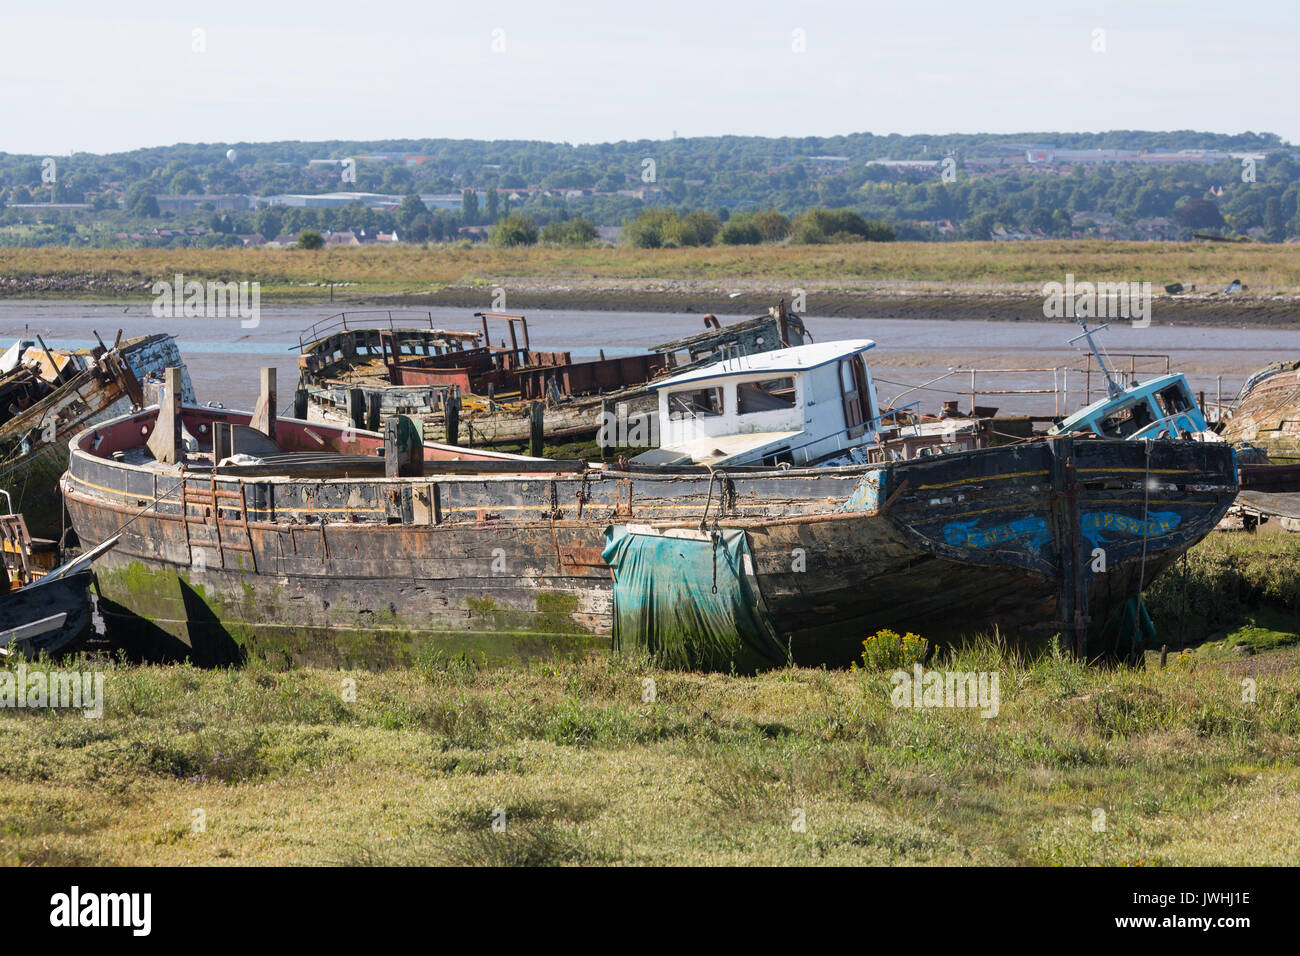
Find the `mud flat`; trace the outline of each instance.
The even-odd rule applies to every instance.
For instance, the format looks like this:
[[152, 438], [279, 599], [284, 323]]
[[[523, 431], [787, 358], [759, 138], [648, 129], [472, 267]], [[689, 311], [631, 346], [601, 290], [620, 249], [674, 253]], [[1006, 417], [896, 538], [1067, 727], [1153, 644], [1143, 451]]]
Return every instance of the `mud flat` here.
[[[994, 321], [1043, 321], [1043, 296], [1037, 292], [973, 290], [959, 282], [949, 291], [902, 288], [886, 289], [823, 286], [814, 282], [800, 286], [748, 281], [729, 284], [690, 280], [613, 280], [560, 282], [550, 279], [508, 277], [491, 287], [479, 285], [450, 285], [434, 295], [405, 295], [368, 301], [398, 301], [402, 304], [486, 308], [495, 287], [505, 290], [510, 309], [587, 310], [680, 313], [726, 311], [759, 314], [783, 297], [790, 303], [797, 287], [804, 290], [808, 314], [846, 318], [897, 318]], [[1300, 296], [1203, 293], [1172, 295], [1153, 295], [1151, 321], [1159, 325], [1300, 327]]]

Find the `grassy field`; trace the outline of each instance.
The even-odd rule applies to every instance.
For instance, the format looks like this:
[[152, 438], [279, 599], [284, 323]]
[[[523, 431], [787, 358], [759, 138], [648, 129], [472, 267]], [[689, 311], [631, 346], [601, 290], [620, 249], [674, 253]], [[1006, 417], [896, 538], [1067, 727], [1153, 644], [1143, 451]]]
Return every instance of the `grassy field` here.
[[[341, 699], [342, 672], [114, 666], [107, 671], [107, 711], [100, 721], [65, 712], [6, 711], [0, 719], [0, 862], [7, 864], [848, 864], [1281, 864], [1300, 858], [1300, 658], [1286, 650], [1231, 664], [1179, 659], [1163, 670], [1101, 672], [1050, 656], [1028, 665], [985, 644], [941, 662], [941, 667], [1000, 673], [1000, 712], [989, 720], [972, 711], [892, 708], [885, 674], [788, 670], [751, 678], [665, 672], [602, 660], [544, 668], [480, 671], [450, 665], [357, 675], [356, 702]], [[1257, 680], [1256, 703], [1242, 702], [1244, 675]], [[656, 702], [642, 702], [645, 679], [656, 684]], [[806, 831], [793, 827], [801, 809]]]
[[[337, 291], [351, 295], [433, 294], [450, 285], [491, 284], [513, 276], [579, 282], [633, 280], [759, 280], [821, 284], [834, 288], [966, 289], [976, 291], [1036, 291], [1046, 282], [1073, 272], [1080, 280], [1151, 281], [1156, 288], [1175, 281], [1205, 289], [1221, 288], [1229, 278], [1239, 278], [1255, 293], [1300, 293], [1300, 247], [1267, 244], [1155, 243], [1092, 241], [1053, 241], [1026, 243], [868, 243], [816, 246], [787, 245], [646, 250], [604, 247], [585, 249], [540, 248], [510, 249], [459, 246], [338, 248], [312, 252], [280, 249], [214, 250], [0, 248], [0, 290], [5, 279], [26, 282], [35, 277], [96, 280], [84, 294], [105, 297], [145, 294], [148, 283], [180, 272], [191, 278], [262, 281], [264, 296], [319, 297], [326, 282], [343, 283]], [[69, 294], [65, 285], [53, 293]]]
[[446, 659], [385, 673], [271, 669], [257, 662], [231, 671], [105, 663], [105, 716], [88, 720], [77, 711], [0, 709], [0, 858], [3, 864], [1068, 864], [1155, 865], [1294, 863], [1300, 854], [1300, 635], [1290, 601], [1298, 548], [1290, 539], [1223, 535], [1197, 549], [1183, 578], [1168, 573], [1150, 602], [1168, 642], [1180, 599], [1192, 601], [1216, 631], [1160, 667], [1154, 649], [1144, 669], [1091, 669], [1047, 651], [1031, 659], [992, 637], [938, 653], [930, 668], [999, 675], [998, 711], [987, 719], [974, 709], [893, 707], [889, 670], [781, 670], [753, 677], [673, 672], [618, 658], [489, 670]]
[[447, 659], [380, 673], [271, 668], [256, 662], [229, 671], [98, 662], [105, 675], [105, 715], [89, 720], [77, 711], [0, 709], [0, 864], [985, 864], [1072, 865], [1294, 864], [1300, 854], [1300, 535], [1218, 533], [1153, 587], [1148, 601], [1169, 654], [1164, 668], [1154, 647], [1143, 669], [1091, 669], [1046, 650], [1031, 657], [990, 636], [935, 654], [930, 669], [998, 674], [998, 713], [986, 719], [977, 709], [893, 707], [889, 666], [842, 671], [786, 669], [751, 677], [666, 671], [639, 660], [610, 659], [489, 669]]

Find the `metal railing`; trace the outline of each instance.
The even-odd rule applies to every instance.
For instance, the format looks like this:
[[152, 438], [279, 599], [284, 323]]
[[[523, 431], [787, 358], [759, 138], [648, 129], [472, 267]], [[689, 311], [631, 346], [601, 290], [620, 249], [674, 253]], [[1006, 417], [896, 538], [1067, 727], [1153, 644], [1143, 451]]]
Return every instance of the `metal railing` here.
[[[432, 313], [428, 311], [410, 310], [355, 310], [351, 312], [344, 311], [317, 322], [299, 335], [299, 350], [303, 351], [310, 345], [339, 331], [348, 331], [383, 327], [383, 323], [374, 317], [379, 316], [387, 316], [387, 328], [394, 330], [399, 328], [436, 330]], [[394, 320], [394, 316], [423, 316], [424, 321], [418, 324], [404, 320], [400, 324]], [[349, 326], [349, 317], [353, 324]]]
[[[893, 397], [893, 403], [914, 391], [936, 391], [967, 398], [968, 413], [974, 415], [977, 399], [982, 397], [1048, 395], [1053, 396], [1053, 413], [1057, 418], [1075, 411], [1071, 398], [1071, 373], [1082, 380], [1082, 388], [1075, 386], [1074, 393], [1083, 392], [1082, 406], [1091, 404], [1095, 392], [1098, 399], [1107, 395], [1104, 385], [1094, 388], [1093, 373], [1104, 381], [1104, 375], [1089, 352], [1084, 366], [1064, 366], [1017, 368], [983, 368], [951, 367], [946, 372], [918, 385], [907, 386]], [[1136, 378], [1139, 373], [1152, 374], [1152, 370], [1139, 368], [1139, 360], [1150, 359], [1163, 363], [1163, 374], [1170, 374], [1170, 355], [1149, 353], [1119, 353], [1112, 357], [1130, 361], [1127, 373], [1123, 368], [1111, 370], [1121, 386], [1127, 388]], [[1051, 387], [1025, 387], [1013, 388], [981, 387], [980, 378], [1033, 375], [1052, 375]], [[934, 386], [959, 378], [963, 387], [939, 388]]]
[[[1112, 357], [1121, 359], [1126, 358], [1130, 361], [1127, 374], [1120, 368], [1112, 367], [1111, 370], [1120, 381], [1121, 386], [1126, 388], [1134, 382], [1139, 371], [1150, 374], [1150, 370], [1141, 370], [1137, 368], [1137, 359], [1151, 359], [1163, 362], [1163, 369], [1159, 374], [1171, 374], [1171, 360], [1169, 354], [1157, 353], [1115, 353]], [[1095, 363], [1093, 354], [1089, 352], [1086, 356], [1084, 372], [1085, 378], [1085, 405], [1092, 403], [1092, 375], [1094, 371], [1105, 380], [1105, 375], [1102, 369]], [[1104, 385], [1099, 391], [1098, 397], [1105, 397], [1106, 391]]]

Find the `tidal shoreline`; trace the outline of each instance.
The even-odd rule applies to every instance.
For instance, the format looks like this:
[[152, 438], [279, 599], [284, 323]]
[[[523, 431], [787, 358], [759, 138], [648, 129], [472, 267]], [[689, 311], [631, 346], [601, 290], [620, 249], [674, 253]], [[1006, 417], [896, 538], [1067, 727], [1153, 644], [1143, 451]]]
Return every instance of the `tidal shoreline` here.
[[[534, 310], [681, 313], [761, 314], [782, 299], [804, 313], [830, 317], [1000, 321], [1042, 321], [1043, 294], [1021, 288], [990, 289], [986, 284], [956, 283], [944, 290], [912, 283], [842, 283], [812, 282], [799, 286], [768, 280], [738, 280], [724, 284], [715, 280], [539, 277], [504, 277], [419, 290], [372, 292], [336, 287], [332, 296], [320, 286], [288, 288], [275, 286], [262, 292], [263, 303], [320, 303], [323, 309], [357, 306], [447, 307], [515, 312]], [[1162, 292], [1152, 297], [1151, 324], [1294, 328], [1300, 327], [1300, 295], [1243, 293], [1228, 295], [1220, 292], [1171, 295]], [[49, 299], [151, 302], [149, 286], [137, 277], [114, 274], [77, 273], [56, 275], [0, 276], [0, 300]], [[800, 310], [794, 301], [802, 288], [804, 309]]]
[[[722, 288], [701, 283], [657, 282], [595, 288], [561, 286], [553, 282], [525, 281], [521, 288], [506, 280], [499, 286], [506, 291], [506, 312], [533, 309], [685, 313], [723, 311], [730, 313], [760, 314], [783, 298], [790, 305], [794, 290], [771, 284], [768, 291], [747, 289], [736, 295]], [[845, 318], [903, 318], [939, 320], [1044, 321], [1042, 295], [1019, 292], [925, 291], [878, 291], [807, 288], [805, 314]], [[1151, 319], [1153, 325], [1300, 327], [1300, 297], [1207, 294], [1173, 295], [1153, 296]], [[486, 309], [491, 304], [491, 288], [450, 285], [433, 295], [406, 295], [360, 300], [374, 305], [379, 302]]]

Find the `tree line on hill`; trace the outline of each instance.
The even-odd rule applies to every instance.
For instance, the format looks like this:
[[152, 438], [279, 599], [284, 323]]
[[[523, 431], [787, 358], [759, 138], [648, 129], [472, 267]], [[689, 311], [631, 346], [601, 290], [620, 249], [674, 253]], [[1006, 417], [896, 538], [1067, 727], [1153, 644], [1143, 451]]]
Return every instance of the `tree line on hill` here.
[[[531, 235], [521, 220], [530, 219], [539, 243], [593, 243], [597, 226], [623, 226], [624, 242], [645, 246], [858, 240], [1100, 236], [1182, 238], [1206, 231], [1241, 234], [1272, 242], [1300, 234], [1300, 164], [1290, 146], [1273, 134], [1113, 131], [1096, 134], [877, 136], [870, 134], [804, 138], [712, 137], [583, 145], [521, 141], [396, 140], [392, 141], [243, 144], [182, 144], [108, 155], [79, 154], [53, 159], [58, 174], [51, 176], [42, 157], [0, 154], [0, 243], [114, 245], [125, 232], [132, 244], [236, 245], [245, 237], [345, 230], [398, 231], [404, 241], [443, 242], [465, 237], [465, 227], [497, 227], [497, 242], [519, 245]], [[402, 196], [395, 208], [375, 209], [360, 201], [336, 208], [269, 207], [243, 212], [218, 212], [215, 201], [188, 213], [163, 213], [158, 195], [272, 195], [338, 191]], [[1150, 164], [1099, 161], [1031, 166], [1020, 160], [1037, 148], [1061, 150], [1216, 150], [1265, 156], [1248, 174], [1238, 158]], [[460, 195], [458, 209], [428, 208], [420, 194]], [[343, 182], [339, 166], [309, 160], [354, 158], [355, 181]], [[34, 210], [29, 203], [85, 204], [84, 208]], [[950, 164], [897, 166], [879, 160], [929, 162], [951, 158]]]

